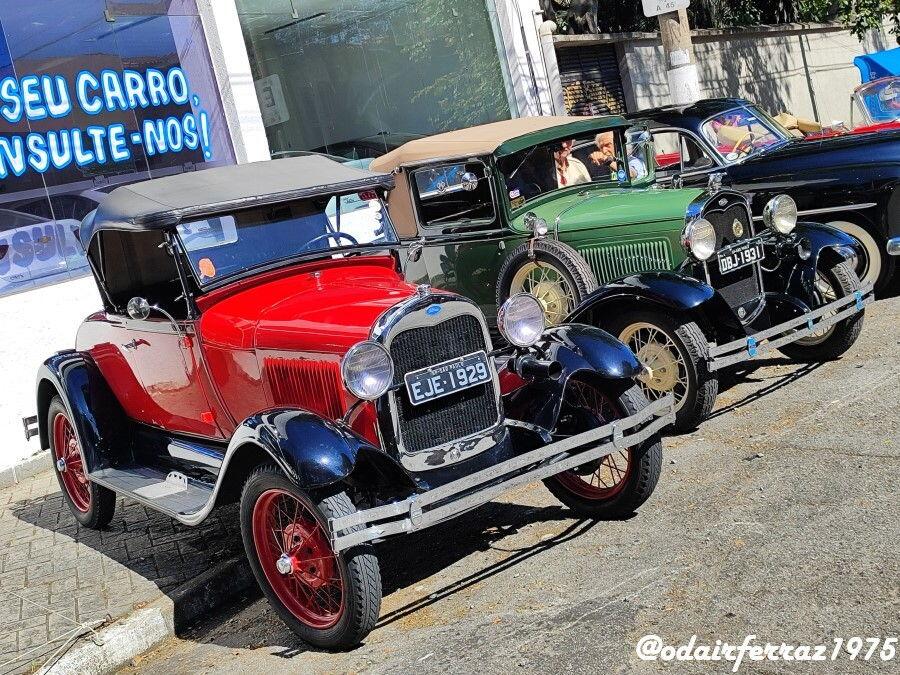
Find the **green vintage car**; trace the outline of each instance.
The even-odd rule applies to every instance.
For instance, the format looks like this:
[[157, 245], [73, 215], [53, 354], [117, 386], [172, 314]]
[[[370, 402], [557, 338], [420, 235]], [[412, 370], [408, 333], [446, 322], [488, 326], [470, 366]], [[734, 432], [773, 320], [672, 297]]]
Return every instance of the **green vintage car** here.
[[833, 359], [850, 347], [861, 329], [862, 306], [868, 301], [851, 266], [858, 249], [852, 239], [828, 227], [797, 222], [796, 207], [788, 196], [775, 197], [767, 209], [764, 223], [753, 222], [746, 197], [731, 190], [662, 188], [655, 185], [653, 146], [645, 128], [615, 116], [588, 118], [552, 117], [518, 118], [414, 140], [371, 162], [372, 170], [394, 172], [396, 185], [388, 200], [389, 216], [408, 247], [404, 270], [409, 280], [459, 292], [477, 301], [488, 318], [496, 320], [497, 309], [508, 297], [525, 291], [539, 298], [551, 324], [573, 317], [608, 330], [630, 346], [648, 368], [642, 384], [651, 400], [671, 391], [675, 394], [678, 429], [692, 428], [711, 411], [718, 389], [717, 370], [776, 348], [793, 358], [807, 360]]

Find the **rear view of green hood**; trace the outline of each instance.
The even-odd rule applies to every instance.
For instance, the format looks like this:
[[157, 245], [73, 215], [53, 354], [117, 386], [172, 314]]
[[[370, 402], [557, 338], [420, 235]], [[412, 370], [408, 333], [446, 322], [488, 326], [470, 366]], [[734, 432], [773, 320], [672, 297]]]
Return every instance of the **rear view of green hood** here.
[[[559, 216], [559, 232], [601, 228], [612, 226], [631, 226], [645, 223], [649, 225], [671, 223], [682, 228], [687, 207], [703, 190], [699, 189], [619, 188], [573, 192], [536, 204], [530, 210], [547, 222], [552, 232], [555, 228]], [[521, 215], [513, 225], [518, 229], [523, 228]]]

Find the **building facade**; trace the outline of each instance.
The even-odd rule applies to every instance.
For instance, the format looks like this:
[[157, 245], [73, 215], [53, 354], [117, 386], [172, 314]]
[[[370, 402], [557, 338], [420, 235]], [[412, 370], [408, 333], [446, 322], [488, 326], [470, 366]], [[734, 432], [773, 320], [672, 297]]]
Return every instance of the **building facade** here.
[[[19, 438], [21, 417], [33, 414], [32, 376], [37, 366], [52, 350], [71, 347], [79, 320], [100, 306], [78, 235], [79, 222], [117, 185], [234, 162], [260, 161], [312, 151], [352, 158], [373, 157], [412, 137], [515, 116], [561, 113], [564, 105], [550, 94], [556, 71], [551, 39], [536, 0], [77, 0], [35, 0], [0, 4], [0, 316], [4, 317], [0, 358], [22, 370], [0, 396], [0, 439]], [[31, 451], [22, 441], [0, 449], [0, 470]]]

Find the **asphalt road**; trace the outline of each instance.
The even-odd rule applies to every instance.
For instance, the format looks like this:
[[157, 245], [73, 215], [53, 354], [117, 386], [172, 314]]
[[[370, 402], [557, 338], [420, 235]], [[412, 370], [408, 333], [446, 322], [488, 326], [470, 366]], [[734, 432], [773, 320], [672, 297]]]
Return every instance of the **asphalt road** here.
[[[447, 524], [379, 547], [386, 595], [379, 625], [363, 646], [342, 655], [309, 650], [292, 637], [261, 598], [245, 599], [135, 662], [131, 670], [142, 673], [284, 673], [332, 671], [416, 672], [731, 672], [732, 662], [665, 663], [638, 660], [634, 647], [643, 635], [656, 634], [668, 645], [681, 646], [697, 634], [697, 644], [740, 643], [751, 633], [758, 643], [825, 645], [830, 657], [836, 638], [900, 636], [900, 297], [871, 306], [860, 341], [842, 360], [817, 366], [798, 366], [778, 357], [728, 377], [714, 417], [693, 434], [666, 440], [663, 473], [654, 496], [626, 522], [577, 521], [538, 483]], [[834, 662], [742, 662], [739, 673], [899, 672], [900, 648], [894, 662], [851, 661], [846, 651]]]

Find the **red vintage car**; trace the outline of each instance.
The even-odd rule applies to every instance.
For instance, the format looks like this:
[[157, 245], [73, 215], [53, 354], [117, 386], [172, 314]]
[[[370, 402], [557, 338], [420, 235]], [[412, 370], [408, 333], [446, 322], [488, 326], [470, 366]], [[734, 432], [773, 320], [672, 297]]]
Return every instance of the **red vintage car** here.
[[631, 515], [653, 492], [661, 467], [660, 429], [673, 420], [671, 395], [649, 405], [633, 381], [643, 368], [625, 345], [598, 329], [571, 323], [545, 330], [543, 309], [530, 295], [514, 295], [499, 311], [502, 346], [494, 346], [482, 311], [469, 299], [405, 282], [399, 270], [399, 245], [383, 201], [393, 176], [354, 169], [315, 155], [184, 174], [118, 188], [82, 223], [80, 234], [104, 304], [82, 323], [73, 349], [48, 358], [38, 374], [36, 432], [54, 455], [56, 474], [72, 513], [84, 527], [101, 528], [110, 524], [118, 492], [191, 526], [201, 523], [218, 504], [238, 500], [244, 547], [257, 580], [279, 616], [304, 640], [318, 647], [351, 647], [375, 626], [382, 596], [375, 542], [442, 522], [527, 482], [540, 480], [578, 516], [612, 518]]

